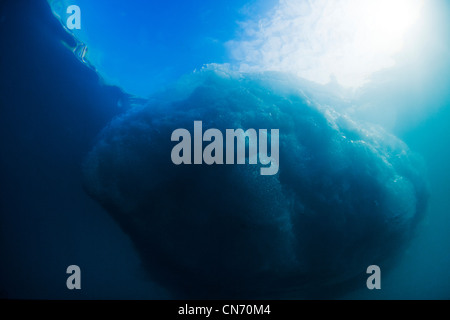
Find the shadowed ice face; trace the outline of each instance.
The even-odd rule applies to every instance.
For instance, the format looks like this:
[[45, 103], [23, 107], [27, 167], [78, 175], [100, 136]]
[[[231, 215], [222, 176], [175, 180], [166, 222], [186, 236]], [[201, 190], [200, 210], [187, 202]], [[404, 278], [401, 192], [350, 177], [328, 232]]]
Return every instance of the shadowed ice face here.
[[[362, 126], [328, 108], [317, 105], [298, 91], [299, 85], [308, 90], [306, 83], [278, 74], [243, 75], [212, 67], [184, 79], [176, 89], [158, 95], [147, 106], [135, 108], [115, 120], [102, 132], [96, 145], [85, 161], [85, 178], [87, 191], [108, 210], [134, 242], [151, 276], [184, 297], [234, 297], [275, 296], [308, 297], [319, 291], [345, 283], [365, 272], [367, 266], [387, 262], [410, 235], [426, 206], [426, 186], [420, 175], [421, 165], [404, 143], [380, 129], [367, 125]], [[190, 128], [195, 120], [202, 120], [203, 128], [216, 128], [224, 132], [228, 128], [279, 128], [279, 170], [276, 175], [263, 176], [256, 165], [175, 165], [171, 159], [172, 148], [171, 133], [178, 128]]]

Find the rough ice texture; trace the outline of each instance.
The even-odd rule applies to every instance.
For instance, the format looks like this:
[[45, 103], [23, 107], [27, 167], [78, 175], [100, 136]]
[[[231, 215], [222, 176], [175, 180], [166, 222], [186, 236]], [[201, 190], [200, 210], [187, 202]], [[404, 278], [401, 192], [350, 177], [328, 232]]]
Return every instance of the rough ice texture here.
[[[382, 265], [392, 259], [412, 235], [416, 224], [425, 211], [427, 192], [420, 162], [399, 139], [374, 126], [359, 124], [333, 110], [332, 106], [320, 105], [307, 97], [300, 81], [276, 73], [238, 74], [211, 67], [185, 78], [175, 87], [152, 98], [146, 106], [136, 107], [114, 120], [102, 132], [84, 164], [86, 191], [107, 209], [133, 241], [149, 274], [179, 297], [207, 298], [316, 297], [325, 292], [329, 293], [362, 275], [370, 264]], [[261, 177], [258, 165], [174, 165], [171, 160], [171, 150], [176, 143], [171, 141], [171, 133], [178, 128], [186, 128], [192, 132], [194, 119], [203, 121], [203, 129], [280, 129], [280, 163], [278, 175]]]

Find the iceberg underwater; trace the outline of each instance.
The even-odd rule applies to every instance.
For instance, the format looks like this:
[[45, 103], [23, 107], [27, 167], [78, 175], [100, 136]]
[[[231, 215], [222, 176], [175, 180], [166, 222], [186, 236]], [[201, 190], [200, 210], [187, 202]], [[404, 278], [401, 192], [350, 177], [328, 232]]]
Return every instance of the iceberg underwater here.
[[[416, 225], [425, 212], [428, 194], [421, 161], [402, 141], [378, 127], [353, 121], [328, 106], [318, 104], [303, 93], [300, 80], [280, 73], [237, 73], [222, 67], [210, 66], [183, 78], [178, 85], [154, 96], [146, 105], [133, 108], [113, 120], [101, 133], [84, 163], [85, 188], [110, 213], [132, 240], [151, 278], [180, 296], [195, 298], [307, 297], [327, 296], [364, 274], [368, 265], [389, 263], [412, 235]], [[203, 120], [203, 128], [244, 128], [279, 128], [279, 171], [275, 176], [261, 176], [256, 165], [199, 165], [177, 166], [171, 162], [171, 133], [178, 128], [191, 128], [194, 121]]]
[[[450, 161], [448, 125], [449, 112], [448, 3], [436, 0], [404, 10], [411, 2], [399, 0], [391, 11], [391, 1], [291, 1], [257, 1], [261, 8], [255, 9], [244, 0], [217, 3], [180, 1], [174, 12], [173, 3], [149, 1], [135, 6], [123, 1], [75, 1], [81, 7], [81, 29], [67, 30], [65, 24], [70, 14], [65, 9], [74, 2], [65, 0], [25, 0], [1, 2], [0, 33], [5, 49], [0, 52], [1, 171], [0, 216], [0, 298], [78, 299], [273, 298], [441, 299], [449, 297], [449, 219]], [[247, 155], [245, 165], [174, 164], [171, 154], [178, 142], [172, 139], [173, 130], [183, 128], [192, 133], [194, 123], [201, 120], [204, 133], [213, 128], [223, 133], [228, 129], [279, 130], [276, 174], [261, 175], [265, 163], [248, 164], [254, 159]], [[77, 264], [82, 272], [82, 290], [67, 290], [67, 266]], [[369, 290], [367, 267], [375, 264], [381, 267], [382, 290]], [[374, 23], [388, 11], [390, 24], [383, 23], [380, 30], [395, 37], [380, 37]], [[368, 37], [356, 26], [341, 23], [367, 22], [373, 37]], [[363, 10], [371, 19], [346, 19]], [[340, 85], [363, 81], [362, 87], [352, 90]], [[216, 142], [203, 138], [205, 150]], [[411, 13], [410, 17], [396, 17], [399, 12]], [[272, 140], [268, 139], [268, 154], [273, 151]], [[249, 138], [246, 153], [253, 146]]]

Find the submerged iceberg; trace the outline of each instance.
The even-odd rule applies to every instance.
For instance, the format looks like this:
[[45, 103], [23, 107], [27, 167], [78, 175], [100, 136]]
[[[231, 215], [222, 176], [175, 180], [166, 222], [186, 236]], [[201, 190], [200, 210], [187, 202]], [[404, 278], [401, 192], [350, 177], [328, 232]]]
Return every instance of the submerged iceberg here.
[[[84, 164], [85, 185], [87, 192], [111, 214], [133, 241], [150, 275], [177, 295], [186, 298], [216, 298], [311, 297], [345, 285], [365, 273], [367, 266], [375, 264], [382, 266], [393, 259], [411, 236], [426, 207], [427, 189], [421, 162], [402, 141], [377, 127], [355, 122], [326, 105], [321, 105], [305, 93], [309, 89], [296, 79], [277, 73], [243, 74], [211, 67], [184, 78], [174, 87], [154, 96], [145, 106], [135, 107], [111, 122], [102, 132]], [[259, 167], [252, 165], [174, 165], [171, 160], [171, 133], [178, 128], [191, 128], [194, 120], [202, 120], [204, 128], [279, 129], [279, 172], [272, 176], [259, 175]]]

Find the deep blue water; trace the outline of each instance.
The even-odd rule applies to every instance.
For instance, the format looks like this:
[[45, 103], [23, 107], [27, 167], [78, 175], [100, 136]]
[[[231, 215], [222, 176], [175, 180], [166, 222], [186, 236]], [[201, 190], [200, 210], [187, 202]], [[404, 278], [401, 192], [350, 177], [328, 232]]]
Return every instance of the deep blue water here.
[[[204, 64], [232, 62], [225, 44], [241, 33], [238, 21], [265, 13], [275, 2], [226, 1], [213, 6], [205, 2], [180, 2], [174, 7], [154, 2], [112, 2], [106, 8], [103, 1], [76, 1], [82, 9], [82, 29], [73, 33], [87, 45], [90, 67], [71, 52], [77, 44], [71, 33], [64, 29], [46, 1], [3, 1], [0, 7], [0, 140], [0, 294], [1, 298], [60, 299], [146, 299], [184, 297], [250, 297], [380, 299], [450, 299], [449, 174], [450, 61], [449, 24], [450, 9], [445, 1], [434, 1], [428, 12], [435, 24], [413, 31], [426, 39], [419, 48], [407, 41], [406, 48], [417, 53], [417, 69], [408, 69], [410, 56], [399, 54], [399, 67], [379, 71], [368, 86], [351, 102], [336, 94], [336, 87], [323, 86], [280, 73], [240, 73], [226, 65], [215, 65], [198, 72]], [[248, 166], [173, 167], [170, 161], [170, 131], [180, 127], [191, 129], [194, 120], [203, 120], [206, 126], [218, 128], [280, 128], [280, 173], [268, 179], [254, 174]], [[382, 269], [382, 290], [369, 291], [365, 286], [365, 266], [378, 263]], [[66, 289], [66, 267], [75, 263], [82, 269], [82, 291]], [[340, 116], [343, 108], [352, 103], [369, 107], [349, 113], [355, 121]], [[385, 107], [382, 113], [370, 109], [373, 104]]]

